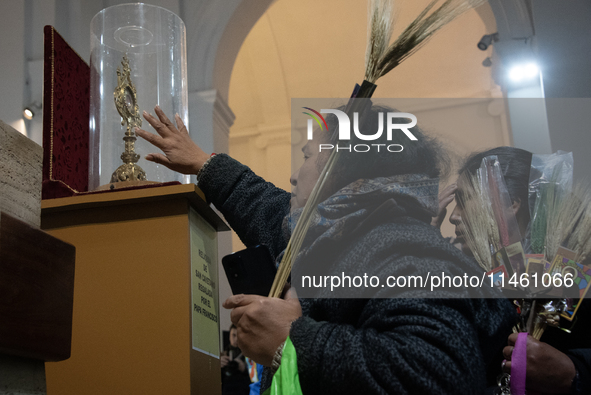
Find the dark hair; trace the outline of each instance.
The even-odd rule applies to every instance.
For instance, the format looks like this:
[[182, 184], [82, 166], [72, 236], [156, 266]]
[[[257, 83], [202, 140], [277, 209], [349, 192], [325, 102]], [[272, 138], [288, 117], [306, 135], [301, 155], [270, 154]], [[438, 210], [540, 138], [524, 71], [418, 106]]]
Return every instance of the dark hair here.
[[[418, 140], [412, 141], [400, 130], [392, 132], [392, 140], [387, 140], [387, 134], [385, 130], [379, 138], [372, 141], [361, 140], [351, 130], [351, 139], [345, 144], [338, 140], [338, 121], [335, 115], [331, 114], [326, 117], [329, 133], [325, 141], [336, 146], [364, 144], [369, 145], [372, 149], [365, 153], [356, 153], [350, 154], [346, 150], [339, 160], [338, 170], [334, 176], [333, 186], [337, 189], [362, 178], [368, 179], [406, 174], [424, 174], [431, 178], [442, 177], [448, 175], [449, 161], [446, 152], [436, 139], [428, 136], [417, 126], [409, 129]], [[378, 129], [380, 116], [385, 118], [387, 112], [400, 112], [386, 106], [372, 105], [368, 99], [365, 108], [360, 117], [359, 128], [362, 133], [368, 135], [375, 133]], [[403, 147], [402, 152], [387, 152], [386, 147], [395, 143]], [[319, 158], [319, 165], [323, 166], [328, 154], [325, 150], [323, 158]], [[409, 123], [407, 118], [395, 119], [394, 123]], [[371, 144], [381, 144], [382, 146], [379, 153]], [[344, 107], [338, 107], [339, 110], [344, 111]], [[383, 123], [385, 129], [386, 118]]]
[[520, 209], [517, 215], [528, 223], [530, 218], [528, 203], [528, 189], [532, 156], [531, 152], [518, 148], [503, 146], [472, 154], [467, 159], [459, 171], [460, 175], [466, 172], [474, 175], [480, 166], [483, 158], [492, 155], [496, 155], [498, 159], [508, 191], [512, 201], [520, 203]]

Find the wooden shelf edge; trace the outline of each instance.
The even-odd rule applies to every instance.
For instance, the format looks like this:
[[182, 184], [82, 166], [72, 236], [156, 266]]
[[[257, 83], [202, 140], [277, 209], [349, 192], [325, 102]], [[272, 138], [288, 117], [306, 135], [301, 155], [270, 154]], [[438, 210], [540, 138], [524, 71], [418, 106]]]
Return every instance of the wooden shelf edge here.
[[227, 231], [231, 229], [225, 222], [209, 205], [206, 201], [203, 192], [194, 184], [182, 184], [160, 187], [130, 190], [116, 190], [108, 192], [96, 194], [88, 194], [69, 197], [42, 200], [41, 204], [42, 214], [85, 209], [93, 207], [107, 206], [123, 204], [135, 204], [144, 202], [178, 198], [184, 197], [192, 204], [203, 217], [218, 231]]

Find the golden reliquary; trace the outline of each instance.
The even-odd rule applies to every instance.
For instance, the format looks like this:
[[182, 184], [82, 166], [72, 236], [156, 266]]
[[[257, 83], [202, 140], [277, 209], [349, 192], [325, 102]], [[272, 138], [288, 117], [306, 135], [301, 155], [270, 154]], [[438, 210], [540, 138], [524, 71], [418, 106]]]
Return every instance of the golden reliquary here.
[[[141, 184], [147, 180], [145, 171], [136, 164], [141, 156], [135, 152], [135, 146], [136, 136], [134, 131], [136, 127], [140, 127], [142, 123], [137, 102], [137, 94], [136, 89], [130, 78], [131, 71], [128, 58], [124, 56], [122, 62], [122, 71], [118, 66], [117, 71], [117, 78], [118, 84], [114, 92], [114, 99], [117, 110], [122, 118], [121, 125], [127, 125], [126, 131], [123, 139], [125, 142], [125, 151], [120, 155], [123, 162], [112, 175], [110, 183], [125, 182], [134, 182], [134, 184]], [[110, 189], [114, 189], [113, 184]]]

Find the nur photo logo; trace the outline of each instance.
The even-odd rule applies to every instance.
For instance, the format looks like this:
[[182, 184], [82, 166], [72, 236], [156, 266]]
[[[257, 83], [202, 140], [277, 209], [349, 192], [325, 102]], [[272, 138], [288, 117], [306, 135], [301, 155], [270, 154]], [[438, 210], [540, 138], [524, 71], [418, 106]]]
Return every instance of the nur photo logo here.
[[[394, 131], [401, 131], [412, 141], [418, 140], [409, 129], [417, 125], [417, 117], [411, 113], [393, 112], [384, 113], [378, 112], [378, 130], [372, 134], [365, 134], [360, 131], [359, 124], [359, 113], [353, 112], [353, 123], [345, 112], [337, 109], [323, 109], [317, 111], [309, 107], [301, 107], [309, 111], [302, 113], [311, 117], [307, 122], [307, 139], [312, 141], [313, 137], [314, 121], [317, 123], [321, 131], [328, 130], [328, 125], [322, 114], [331, 114], [335, 115], [338, 122], [338, 138], [339, 142], [347, 142], [351, 140], [351, 128], [357, 139], [364, 141], [374, 141], [381, 138], [385, 129], [387, 141], [392, 141]], [[336, 149], [337, 151], [362, 152], [367, 152], [374, 148], [380, 153], [380, 148], [384, 148], [389, 152], [401, 152], [404, 147], [400, 144], [361, 144], [349, 145], [319, 144], [319, 151]], [[407, 123], [399, 123], [405, 119], [411, 120]], [[353, 128], [350, 127], [352, 122]]]

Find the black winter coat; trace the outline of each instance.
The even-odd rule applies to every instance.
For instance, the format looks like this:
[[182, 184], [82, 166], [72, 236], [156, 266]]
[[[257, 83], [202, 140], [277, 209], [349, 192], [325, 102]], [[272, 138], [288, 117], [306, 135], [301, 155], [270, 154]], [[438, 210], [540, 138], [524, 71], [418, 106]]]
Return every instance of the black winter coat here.
[[[346, 299], [301, 299], [303, 316], [292, 324], [290, 337], [296, 349], [300, 383], [304, 394], [481, 394], [485, 389], [487, 361], [505, 345], [515, 319], [515, 311], [506, 299], [470, 299], [466, 293], [449, 298], [424, 298], [424, 291], [408, 290], [396, 298]], [[247, 246], [266, 244], [276, 257], [287, 245], [281, 229], [284, 217], [289, 211], [290, 194], [261, 179], [248, 168], [223, 154], [214, 156], [200, 174], [199, 185], [209, 202], [213, 203]], [[459, 272], [478, 272], [477, 265], [448, 243], [420, 214], [401, 206], [395, 218], [367, 231], [353, 243], [348, 242], [346, 256], [353, 261], [364, 258], [357, 247], [375, 244], [376, 240], [386, 241], [383, 248], [372, 248], [374, 266], [384, 273], [395, 274], [408, 269], [425, 271], [429, 268]]]

